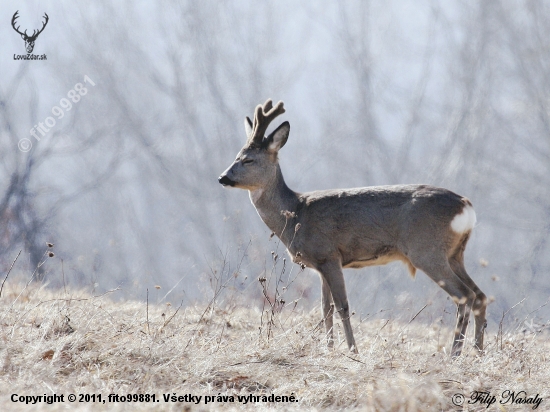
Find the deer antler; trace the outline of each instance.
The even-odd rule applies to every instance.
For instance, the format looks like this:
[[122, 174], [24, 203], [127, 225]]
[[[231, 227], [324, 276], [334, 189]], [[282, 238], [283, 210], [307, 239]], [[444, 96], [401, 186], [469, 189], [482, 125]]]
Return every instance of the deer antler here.
[[43, 31], [47, 24], [49, 20], [48, 14], [44, 13], [45, 23], [44, 21], [43, 26], [35, 35], [35, 30], [33, 31], [33, 35], [30, 37], [34, 38], [38, 37], [39, 34]]
[[47, 24], [49, 20], [49, 16], [45, 13], [44, 12], [45, 23], [44, 21], [43, 26], [39, 31], [33, 30], [33, 35], [29, 36], [28, 37], [27, 30], [24, 31], [26, 32], [21, 32], [19, 29], [20, 26], [15, 27], [16, 21], [19, 16], [18, 15], [18, 11], [15, 11], [17, 12], [13, 15], [11, 23], [14, 30], [25, 38], [30, 40], [35, 39], [43, 31]]
[[26, 30], [23, 34], [19, 29], [20, 26], [16, 27], [18, 28], [15, 27], [16, 21], [19, 16], [18, 15], [18, 11], [16, 11], [12, 18], [12, 22], [11, 23], [14, 30], [18, 33], [23, 36], [23, 35], [26, 36]]
[[261, 144], [269, 124], [278, 116], [285, 112], [283, 101], [279, 101], [275, 107], [273, 107], [272, 99], [268, 99], [263, 105], [258, 105], [255, 110], [254, 120], [251, 133], [249, 138], [249, 142], [257, 145]]

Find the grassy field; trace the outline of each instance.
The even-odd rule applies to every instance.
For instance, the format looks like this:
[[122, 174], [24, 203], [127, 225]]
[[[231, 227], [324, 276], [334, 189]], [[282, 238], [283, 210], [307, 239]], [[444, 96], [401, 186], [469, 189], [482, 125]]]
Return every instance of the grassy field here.
[[[237, 304], [222, 309], [214, 305], [178, 307], [170, 304], [156, 305], [133, 301], [117, 302], [111, 299], [117, 292], [95, 297], [80, 291], [52, 291], [44, 287], [13, 285], [7, 283], [0, 298], [0, 410], [7, 410], [207, 410], [323, 410], [411, 411], [492, 410], [533, 410], [550, 410], [550, 346], [545, 330], [504, 331], [486, 336], [487, 350], [483, 357], [468, 349], [458, 360], [452, 360], [448, 354], [451, 332], [436, 325], [380, 319], [360, 322], [354, 318], [354, 328], [360, 355], [349, 354], [344, 343], [331, 351], [325, 347], [323, 332], [318, 328], [319, 310], [307, 314], [287, 304], [281, 312], [267, 305], [267, 312]], [[155, 403], [109, 402], [109, 394], [124, 395], [155, 394]], [[25, 405], [25, 396], [63, 395], [63, 402]], [[476, 395], [478, 402], [468, 404], [474, 391], [489, 393]], [[78, 402], [96, 394], [96, 402]], [[164, 396], [175, 395], [182, 398], [166, 402]], [[338, 321], [336, 338], [342, 340], [341, 327]], [[76, 394], [76, 403], [68, 402], [69, 394]]]

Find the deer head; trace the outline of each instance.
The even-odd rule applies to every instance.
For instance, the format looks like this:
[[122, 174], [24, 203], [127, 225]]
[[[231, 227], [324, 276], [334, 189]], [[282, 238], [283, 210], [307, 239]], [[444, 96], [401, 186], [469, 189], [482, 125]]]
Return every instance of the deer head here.
[[31, 36], [27, 35], [27, 31], [21, 32], [19, 29], [20, 26], [15, 27], [16, 21], [18, 17], [18, 11], [12, 16], [12, 26], [15, 31], [20, 34], [22, 38], [25, 42], [25, 45], [27, 53], [32, 53], [33, 51], [35, 42], [40, 33], [44, 30], [49, 20], [48, 14], [44, 13], [45, 21], [41, 29], [37, 31], [33, 29], [33, 33]]
[[218, 179], [222, 185], [251, 190], [255, 190], [266, 186], [276, 173], [278, 166], [278, 150], [283, 147], [287, 140], [290, 128], [289, 122], [284, 122], [266, 138], [264, 135], [270, 123], [278, 116], [285, 112], [283, 102], [279, 101], [275, 107], [270, 99], [262, 105], [256, 106], [253, 123], [247, 116], [245, 120], [245, 128], [247, 135], [247, 142], [238, 154], [236, 159], [233, 163]]

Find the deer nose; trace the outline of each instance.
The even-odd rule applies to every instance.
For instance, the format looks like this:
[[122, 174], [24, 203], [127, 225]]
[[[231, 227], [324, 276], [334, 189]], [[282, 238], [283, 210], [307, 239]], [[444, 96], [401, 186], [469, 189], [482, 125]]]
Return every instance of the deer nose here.
[[228, 186], [234, 186], [235, 184], [235, 182], [228, 178], [227, 175], [223, 175], [218, 178], [218, 182], [224, 186], [230, 185]]

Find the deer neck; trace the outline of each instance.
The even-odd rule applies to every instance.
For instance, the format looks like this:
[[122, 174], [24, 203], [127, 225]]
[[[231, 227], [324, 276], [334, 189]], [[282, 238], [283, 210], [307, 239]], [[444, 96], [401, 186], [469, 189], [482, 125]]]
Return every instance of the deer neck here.
[[259, 215], [266, 225], [285, 243], [286, 235], [294, 233], [294, 229], [289, 226], [292, 220], [284, 216], [281, 211], [296, 212], [299, 203], [298, 194], [290, 189], [285, 182], [279, 165], [277, 165], [276, 174], [264, 187], [250, 191], [250, 198]]

